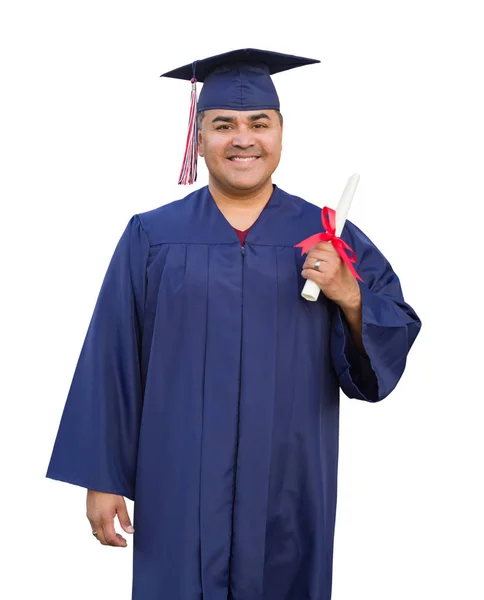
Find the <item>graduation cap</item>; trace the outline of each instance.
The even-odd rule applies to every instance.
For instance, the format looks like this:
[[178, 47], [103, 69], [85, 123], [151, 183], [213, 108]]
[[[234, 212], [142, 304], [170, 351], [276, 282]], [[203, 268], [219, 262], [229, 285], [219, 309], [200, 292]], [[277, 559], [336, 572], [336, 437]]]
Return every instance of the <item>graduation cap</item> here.
[[[214, 109], [241, 110], [251, 110], [272, 109], [279, 110], [280, 106], [279, 99], [270, 75], [298, 67], [321, 62], [319, 60], [301, 57], [275, 52], [248, 48], [236, 50], [203, 59], [165, 73], [160, 76], [191, 81], [192, 85], [189, 124], [184, 159], [178, 184], [190, 184], [196, 181], [198, 148], [197, 131], [197, 112]], [[196, 82], [204, 83], [197, 103]]]

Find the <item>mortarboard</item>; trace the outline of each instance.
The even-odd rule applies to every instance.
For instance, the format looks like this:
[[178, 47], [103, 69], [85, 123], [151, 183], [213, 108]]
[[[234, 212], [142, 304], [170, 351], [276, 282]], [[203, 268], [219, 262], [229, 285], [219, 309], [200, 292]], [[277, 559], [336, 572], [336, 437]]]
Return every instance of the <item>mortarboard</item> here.
[[[206, 110], [216, 109], [239, 110], [280, 109], [280, 102], [270, 75], [294, 68], [320, 62], [319, 60], [301, 57], [275, 52], [248, 48], [236, 50], [203, 59], [165, 73], [161, 76], [191, 81], [192, 85], [189, 125], [184, 159], [179, 179], [179, 184], [191, 184], [196, 180], [198, 147], [197, 134], [197, 113]], [[204, 83], [197, 103], [196, 82]]]

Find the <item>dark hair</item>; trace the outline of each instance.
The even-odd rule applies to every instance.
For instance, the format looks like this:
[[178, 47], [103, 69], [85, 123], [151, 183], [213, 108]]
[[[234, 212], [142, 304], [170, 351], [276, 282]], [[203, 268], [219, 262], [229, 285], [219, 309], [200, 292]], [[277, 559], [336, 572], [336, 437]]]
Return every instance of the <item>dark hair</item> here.
[[[197, 125], [199, 130], [203, 129], [202, 128], [202, 124], [205, 113], [205, 111], [199, 111], [197, 115]], [[283, 123], [283, 116], [279, 110], [276, 110], [281, 126]]]

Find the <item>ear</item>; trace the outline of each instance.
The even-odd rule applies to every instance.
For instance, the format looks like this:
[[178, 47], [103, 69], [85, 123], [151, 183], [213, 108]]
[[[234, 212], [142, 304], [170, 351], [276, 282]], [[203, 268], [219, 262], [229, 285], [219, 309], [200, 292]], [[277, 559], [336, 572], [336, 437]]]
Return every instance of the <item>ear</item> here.
[[201, 157], [204, 157], [203, 140], [202, 132], [199, 130], [197, 135], [198, 145], [198, 152]]

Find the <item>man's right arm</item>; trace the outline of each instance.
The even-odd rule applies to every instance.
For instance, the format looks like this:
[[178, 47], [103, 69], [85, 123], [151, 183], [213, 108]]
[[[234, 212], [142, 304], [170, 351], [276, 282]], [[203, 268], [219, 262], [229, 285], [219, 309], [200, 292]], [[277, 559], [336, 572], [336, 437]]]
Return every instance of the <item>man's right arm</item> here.
[[130, 518], [127, 509], [125, 500], [123, 496], [91, 490], [88, 490], [86, 502], [87, 508], [87, 517], [91, 525], [92, 532], [101, 544], [111, 546], [126, 547], [127, 543], [126, 539], [116, 532], [114, 526], [114, 520], [117, 514], [120, 525], [125, 532], [130, 534], [134, 533]]

